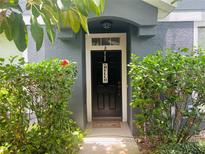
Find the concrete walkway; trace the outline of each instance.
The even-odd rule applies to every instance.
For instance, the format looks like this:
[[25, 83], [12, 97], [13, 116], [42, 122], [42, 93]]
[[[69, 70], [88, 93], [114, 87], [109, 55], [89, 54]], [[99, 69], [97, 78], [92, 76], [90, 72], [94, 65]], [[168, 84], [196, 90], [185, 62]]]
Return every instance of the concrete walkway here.
[[92, 125], [90, 124], [88, 125], [87, 130], [87, 135], [81, 148], [80, 153], [81, 154], [139, 154], [138, 146], [137, 145], [131, 133], [127, 124], [128, 123], [121, 123], [121, 128], [92, 128]]

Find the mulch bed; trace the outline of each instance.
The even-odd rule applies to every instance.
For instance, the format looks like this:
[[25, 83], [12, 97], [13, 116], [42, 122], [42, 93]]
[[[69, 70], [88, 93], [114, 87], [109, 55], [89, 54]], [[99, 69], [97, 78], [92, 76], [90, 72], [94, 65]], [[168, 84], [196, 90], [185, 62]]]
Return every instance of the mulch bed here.
[[[135, 139], [135, 140], [139, 147], [140, 154], [149, 154], [154, 151], [156, 147], [155, 144], [156, 146], [158, 141], [159, 143], [159, 138], [157, 138], [151, 141], [147, 138], [142, 137], [138, 137], [136, 138]], [[203, 132], [202, 132], [198, 135], [193, 136], [190, 140], [192, 142], [205, 141], [205, 131]]]
[[[139, 138], [135, 138], [135, 140], [139, 147], [140, 154], [150, 154], [151, 152], [155, 150], [156, 146], [155, 146], [157, 141], [158, 141], [160, 140], [156, 138], [156, 140], [154, 141], [150, 141], [149, 139], [142, 137], [137, 137]], [[154, 143], [155, 141], [155, 145]]]

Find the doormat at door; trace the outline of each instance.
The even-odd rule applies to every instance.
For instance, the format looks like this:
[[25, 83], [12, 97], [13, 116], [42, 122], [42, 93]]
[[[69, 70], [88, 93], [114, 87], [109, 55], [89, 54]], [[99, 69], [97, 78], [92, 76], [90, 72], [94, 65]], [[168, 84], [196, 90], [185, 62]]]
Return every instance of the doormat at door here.
[[121, 122], [119, 121], [93, 121], [92, 123], [92, 127], [95, 128], [121, 128]]

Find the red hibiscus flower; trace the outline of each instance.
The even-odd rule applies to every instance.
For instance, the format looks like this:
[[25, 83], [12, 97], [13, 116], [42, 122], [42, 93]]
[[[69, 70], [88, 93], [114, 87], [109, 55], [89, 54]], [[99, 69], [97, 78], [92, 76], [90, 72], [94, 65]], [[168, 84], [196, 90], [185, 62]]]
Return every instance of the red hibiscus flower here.
[[67, 64], [68, 66], [70, 62], [68, 61], [70, 60], [64, 59], [63, 61], [62, 59], [60, 63], [61, 67], [65, 67]]

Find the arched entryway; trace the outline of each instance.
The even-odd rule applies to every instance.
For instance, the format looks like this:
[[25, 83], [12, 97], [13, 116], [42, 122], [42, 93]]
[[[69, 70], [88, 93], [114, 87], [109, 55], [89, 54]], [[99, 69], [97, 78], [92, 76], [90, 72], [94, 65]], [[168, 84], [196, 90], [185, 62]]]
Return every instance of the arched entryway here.
[[[129, 63], [130, 56], [129, 45], [130, 47], [129, 36], [130, 36], [129, 31], [131, 25], [133, 25], [133, 22], [128, 20], [117, 17], [100, 17], [96, 18], [89, 19], [89, 28], [90, 34], [87, 34], [85, 38], [85, 45], [86, 49], [85, 53], [86, 61], [86, 93], [87, 121], [90, 122], [96, 119], [119, 119], [124, 122], [129, 122], [129, 118], [130, 114], [128, 113], [130, 110], [129, 101], [129, 97], [127, 68], [127, 64]], [[108, 81], [104, 82], [106, 77]], [[134, 24], [135, 26], [138, 24]]]

